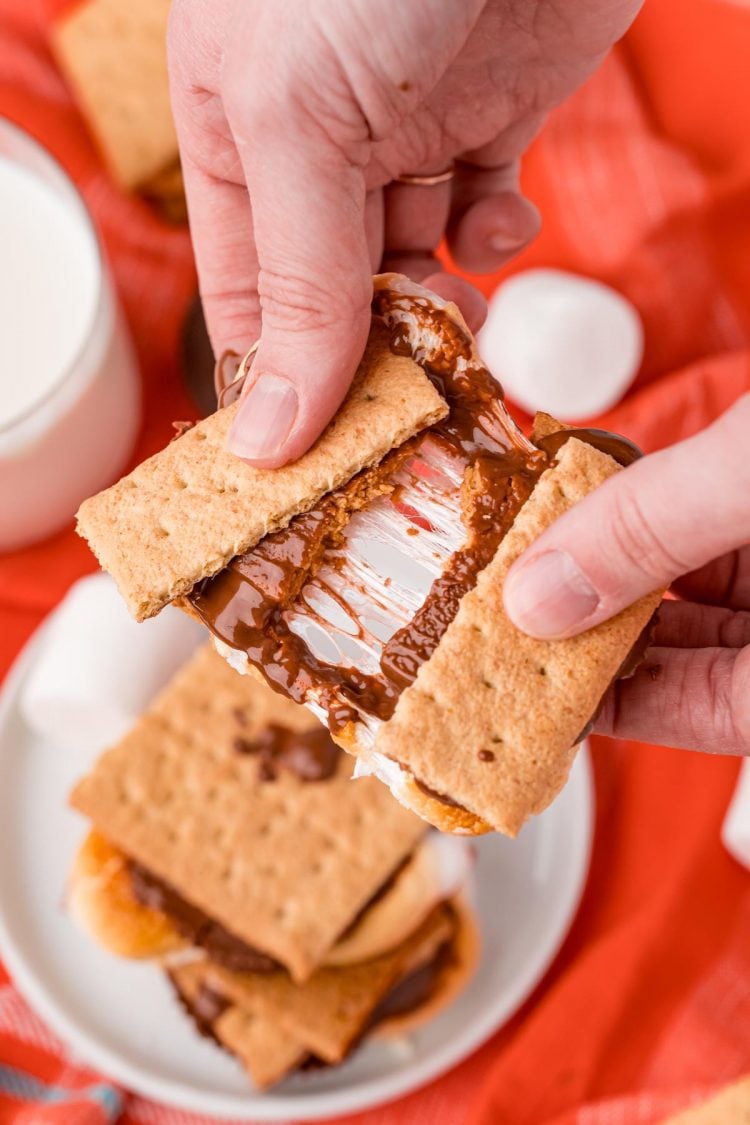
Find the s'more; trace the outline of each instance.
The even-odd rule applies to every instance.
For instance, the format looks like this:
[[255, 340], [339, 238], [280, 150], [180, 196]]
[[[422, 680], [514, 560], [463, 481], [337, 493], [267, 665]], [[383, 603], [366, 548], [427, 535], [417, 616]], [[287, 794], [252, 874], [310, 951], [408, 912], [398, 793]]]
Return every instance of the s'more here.
[[187, 215], [176, 131], [171, 110], [166, 40], [170, 0], [81, 0], [63, 11], [52, 24], [51, 44], [55, 57], [112, 175], [121, 187], [156, 201], [168, 219], [181, 223]]
[[[227, 452], [226, 437], [238, 404], [229, 404], [192, 428], [111, 488], [82, 504], [77, 527], [116, 582], [134, 617], [143, 620], [173, 601], [206, 624], [220, 652], [241, 672], [253, 672], [286, 697], [305, 704], [326, 724], [336, 742], [357, 758], [355, 774], [376, 774], [403, 804], [442, 830], [470, 834], [498, 830], [514, 836], [528, 818], [547, 807], [567, 780], [577, 747], [614, 679], [633, 670], [648, 641], [648, 627], [661, 597], [658, 590], [582, 636], [550, 643], [522, 635], [505, 616], [501, 590], [512, 563], [552, 522], [639, 455], [630, 442], [598, 430], [569, 430], [541, 414], [530, 439], [517, 428], [458, 308], [401, 275], [375, 277], [370, 339], [346, 400], [315, 446], [296, 463], [272, 471], [253, 468]], [[240, 382], [252, 360], [239, 364]]]
[[256, 1087], [266, 1088], [302, 1066], [339, 1064], [368, 1036], [407, 1032], [443, 1008], [469, 980], [478, 956], [477, 934], [463, 890], [472, 865], [467, 843], [432, 832], [373, 779], [350, 785], [352, 763], [312, 714], [251, 677], [241, 677], [207, 644], [178, 674], [121, 742], [106, 752], [75, 788], [70, 803], [93, 823], [73, 863], [67, 894], [68, 911], [106, 950], [126, 958], [151, 959], [168, 974], [179, 1001], [196, 1028], [239, 1059]]

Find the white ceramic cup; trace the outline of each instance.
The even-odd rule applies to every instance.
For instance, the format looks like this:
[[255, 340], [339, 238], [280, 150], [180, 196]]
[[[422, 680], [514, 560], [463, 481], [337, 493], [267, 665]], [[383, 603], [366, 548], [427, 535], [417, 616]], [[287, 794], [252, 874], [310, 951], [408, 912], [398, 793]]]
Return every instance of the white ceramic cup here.
[[69, 523], [82, 499], [111, 483], [122, 471], [133, 448], [140, 412], [140, 387], [133, 350], [92, 221], [78, 191], [60, 166], [37, 142], [10, 122], [0, 118], [0, 552], [16, 549], [46, 537]]

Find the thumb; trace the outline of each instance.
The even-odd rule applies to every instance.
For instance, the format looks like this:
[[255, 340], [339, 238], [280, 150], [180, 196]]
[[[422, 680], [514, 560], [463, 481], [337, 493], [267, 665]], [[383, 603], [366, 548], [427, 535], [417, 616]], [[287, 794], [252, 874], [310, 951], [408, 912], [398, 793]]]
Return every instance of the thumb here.
[[609, 618], [648, 593], [750, 541], [750, 462], [746, 451], [750, 429], [750, 395], [745, 395], [709, 428], [694, 437], [641, 460], [610, 479], [552, 525], [512, 566], [504, 586], [505, 611], [518, 628], [533, 636], [549, 639], [575, 635]]
[[262, 74], [254, 74], [251, 89], [244, 71], [241, 83], [225, 92], [225, 104], [250, 194], [259, 267], [258, 282], [262, 327], [259, 347], [228, 443], [234, 453], [258, 467], [277, 467], [301, 456], [315, 441], [342, 401], [363, 353], [369, 329], [372, 280], [364, 220], [365, 186], [362, 171], [311, 117], [303, 98], [285, 95], [282, 107], [261, 91], [279, 89], [278, 83], [264, 85]]

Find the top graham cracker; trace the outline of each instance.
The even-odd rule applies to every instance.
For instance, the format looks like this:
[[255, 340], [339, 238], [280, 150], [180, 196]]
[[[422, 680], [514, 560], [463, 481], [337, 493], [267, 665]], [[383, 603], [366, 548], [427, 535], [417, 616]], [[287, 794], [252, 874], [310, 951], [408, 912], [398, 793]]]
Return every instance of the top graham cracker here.
[[268, 534], [284, 526], [297, 514], [310, 509], [324, 494], [348, 482], [357, 472], [380, 461], [389, 451], [446, 415], [448, 408], [421, 368], [410, 358], [391, 353], [384, 328], [374, 325], [362, 360], [343, 405], [312, 449], [296, 462], [275, 470], [253, 468], [228, 451], [225, 444], [238, 404], [221, 409], [186, 432], [117, 483], [83, 503], [78, 514], [78, 532], [87, 540], [103, 568], [112, 575], [132, 615], [139, 621], [154, 615], [173, 599], [190, 591], [198, 582], [219, 572], [232, 558], [247, 551]]
[[393, 718], [379, 729], [374, 749], [402, 763], [435, 792], [445, 794], [501, 831], [514, 837], [528, 817], [546, 808], [565, 785], [581, 733], [661, 600], [661, 591], [647, 596], [609, 620], [572, 639], [541, 641], [521, 633], [504, 613], [503, 582], [514, 561], [549, 525], [620, 469], [611, 457], [573, 437], [561, 449], [554, 464], [541, 477], [488, 566], [480, 574], [475, 588], [463, 597], [458, 612], [429, 660], [421, 666], [414, 683], [401, 694]]
[[300, 731], [320, 726], [309, 712], [252, 678], [238, 675], [209, 645], [205, 645], [168, 685], [125, 737], [104, 755], [74, 789], [70, 804], [90, 818], [105, 838], [239, 938], [283, 963], [297, 981], [307, 978], [363, 906], [418, 843], [425, 824], [401, 806], [374, 779], [351, 780], [352, 761], [342, 754], [336, 775], [325, 781], [303, 781], [282, 767], [276, 779], [264, 778], [257, 756], [242, 749], [272, 723]]

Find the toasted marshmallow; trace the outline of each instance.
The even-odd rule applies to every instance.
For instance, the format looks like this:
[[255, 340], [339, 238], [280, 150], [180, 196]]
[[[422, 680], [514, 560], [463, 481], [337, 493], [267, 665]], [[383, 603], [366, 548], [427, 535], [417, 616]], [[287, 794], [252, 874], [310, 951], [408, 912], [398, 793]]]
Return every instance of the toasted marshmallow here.
[[472, 852], [469, 844], [463, 840], [430, 832], [403, 869], [396, 876], [392, 886], [367, 909], [362, 917], [348, 933], [334, 946], [326, 960], [327, 965], [342, 965], [365, 961], [390, 951], [407, 938], [439, 903], [452, 898], [466, 883], [471, 872]]

